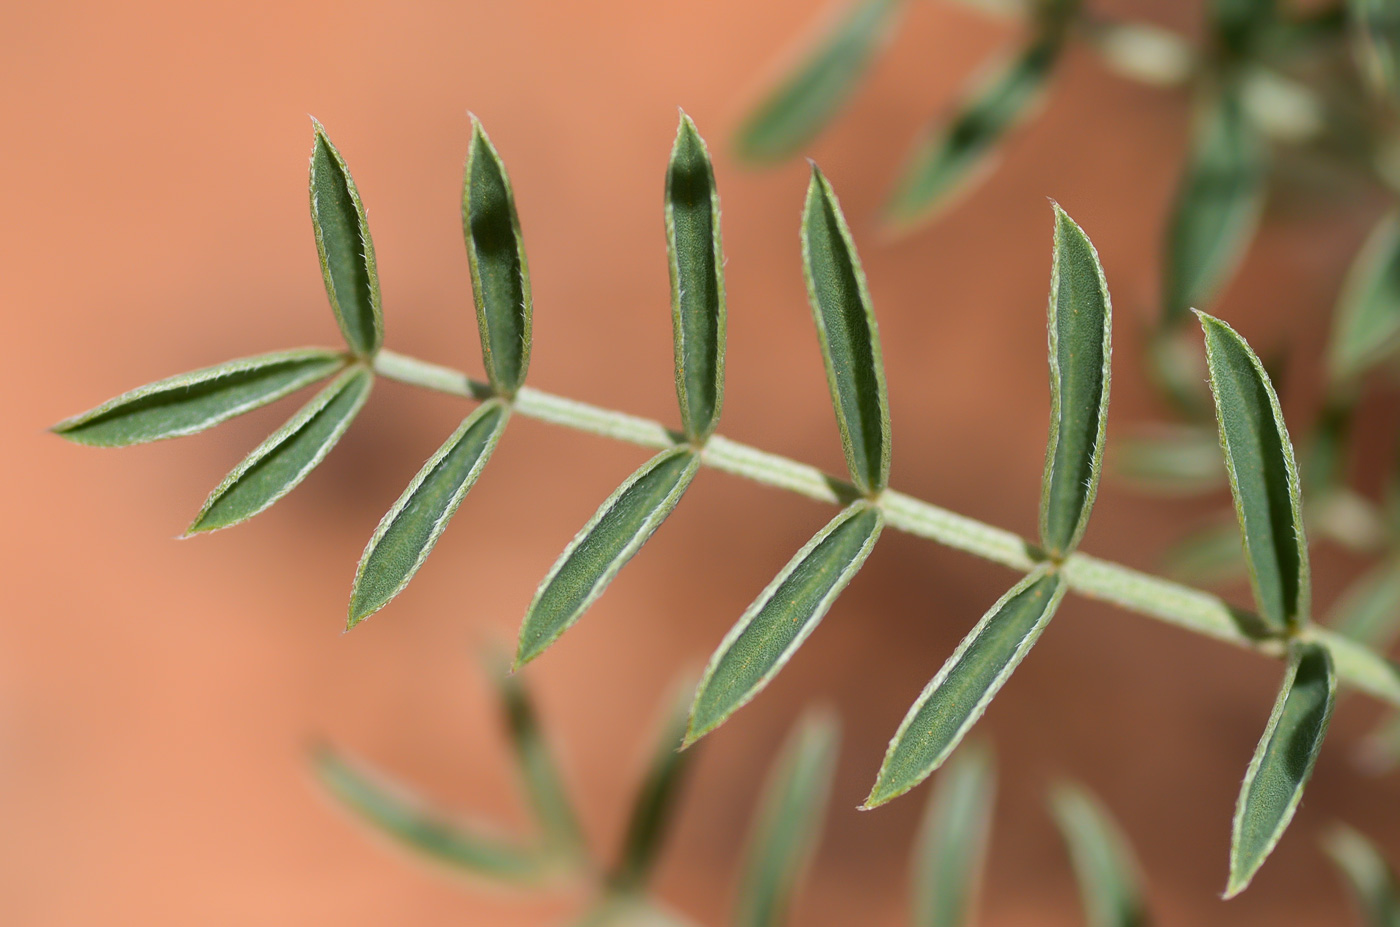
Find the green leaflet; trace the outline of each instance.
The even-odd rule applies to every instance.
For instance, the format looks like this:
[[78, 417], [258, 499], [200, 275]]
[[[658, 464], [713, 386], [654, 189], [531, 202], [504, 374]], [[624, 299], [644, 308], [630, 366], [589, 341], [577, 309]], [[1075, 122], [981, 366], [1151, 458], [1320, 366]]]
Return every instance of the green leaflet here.
[[1164, 261], [1163, 309], [1167, 323], [1183, 321], [1189, 308], [1207, 305], [1241, 260], [1257, 224], [1265, 196], [1265, 147], [1246, 118], [1236, 92], [1225, 92], [1211, 102], [1198, 119], [1168, 223]]
[[677, 697], [664, 723], [651, 763], [635, 799], [623, 845], [608, 880], [610, 886], [619, 894], [636, 895], [644, 887], [656, 865], [667, 829], [673, 820], [685, 775], [694, 756], [679, 750], [686, 723], [686, 701]]
[[973, 922], [989, 842], [995, 789], [995, 774], [989, 749], [973, 742], [951, 759], [937, 781], [922, 823], [913, 865], [912, 927], [969, 927]]
[[777, 674], [815, 628], [864, 563], [879, 536], [884, 523], [883, 513], [861, 500], [844, 509], [821, 529], [785, 566], [731, 628], [711, 658], [695, 694], [684, 743], [686, 747], [713, 730], [754, 697]]
[[1376, 92], [1395, 98], [1400, 96], [1400, 12], [1393, 0], [1348, 0], [1347, 8], [1352, 24], [1354, 53], [1361, 70], [1370, 85]]
[[1400, 564], [1388, 559], [1366, 573], [1346, 590], [1334, 606], [1328, 623], [1334, 630], [1383, 653], [1388, 650], [1400, 628]]
[[894, 14], [900, 0], [856, 0], [794, 71], [754, 110], [738, 131], [735, 146], [740, 157], [752, 161], [776, 161], [793, 154], [816, 135], [850, 95], [876, 52], [892, 31]]
[[347, 630], [386, 605], [403, 590], [427, 558], [462, 501], [480, 475], [509, 419], [509, 408], [497, 400], [489, 400], [470, 414], [424, 465], [377, 526], [360, 559], [349, 604]]
[[955, 191], [966, 188], [977, 166], [990, 167], [990, 153], [1007, 132], [1034, 114], [1063, 43], [1057, 32], [1037, 39], [1010, 61], [999, 62], [969, 91], [949, 121], [936, 128], [917, 147], [902, 172], [885, 214], [896, 227], [907, 228], [931, 217], [941, 205], [946, 205]]
[[1357, 762], [1368, 774], [1377, 775], [1388, 773], [1400, 766], [1400, 713], [1391, 713], [1384, 719], [1365, 737], [1356, 753]]
[[269, 403], [335, 373], [347, 363], [343, 354], [319, 348], [307, 348], [238, 359], [141, 386], [53, 426], [51, 430], [70, 441], [85, 445], [117, 447], [194, 434]]
[[1276, 629], [1296, 626], [1309, 620], [1310, 582], [1307, 545], [1302, 514], [1297, 465], [1276, 394], [1261, 362], [1242, 337], [1224, 322], [1198, 311], [1205, 336], [1207, 359], [1226, 465], [1240, 527], [1255, 600], [1263, 618]]
[[847, 463], [854, 483], [864, 494], [876, 494], [888, 484], [890, 431], [887, 391], [877, 327], [864, 275], [851, 234], [828, 181], [814, 164], [805, 204], [801, 233], [805, 278], [822, 351]]
[[1224, 898], [1231, 898], [1244, 890], [1277, 843], [1292, 818], [1319, 754], [1336, 698], [1336, 678], [1330, 653], [1321, 645], [1296, 640], [1291, 644], [1288, 666], [1269, 721], [1245, 775], [1233, 822], [1229, 879]]
[[1021, 662], [1053, 616], [1066, 588], [1058, 573], [1042, 566], [1017, 583], [983, 616], [913, 703], [892, 739], [865, 808], [875, 808], [909, 791], [938, 768], [985, 711], [989, 703]]
[[310, 174], [310, 201], [314, 232], [329, 301], [346, 342], [355, 353], [363, 357], [372, 356], [383, 344], [383, 326], [380, 290], [374, 250], [364, 208], [353, 180], [343, 159], [328, 138], [322, 125], [313, 119], [315, 137]]
[[547, 742], [540, 729], [534, 704], [519, 676], [506, 673], [507, 667], [502, 660], [493, 660], [489, 670], [496, 683], [507, 731], [527, 797], [544, 834], [546, 848], [576, 860], [586, 859], [586, 843], [575, 812]]
[[190, 535], [229, 527], [251, 518], [271, 506], [304, 479], [327, 455], [351, 424], [367, 398], [373, 383], [373, 373], [358, 364], [342, 373], [235, 467], [212, 493], [186, 533]]
[[1234, 519], [1210, 524], [1194, 531], [1172, 545], [1163, 556], [1163, 568], [1168, 576], [1178, 581], [1198, 585], [1216, 585], [1246, 576], [1248, 569], [1241, 546], [1239, 527]]
[[1227, 480], [1217, 430], [1197, 425], [1174, 425], [1118, 436], [1109, 457], [1115, 475], [1142, 490], [1174, 495], [1196, 495], [1214, 491], [1224, 486]]
[[505, 167], [478, 120], [472, 116], [473, 133], [465, 170], [462, 217], [485, 369], [494, 391], [509, 397], [524, 383], [529, 361], [532, 335], [532, 303], [527, 259], [513, 193]]
[[524, 849], [498, 839], [472, 833], [392, 787], [379, 784], [376, 777], [366, 774], [330, 750], [322, 748], [316, 752], [314, 759], [317, 774], [324, 786], [344, 805], [375, 828], [407, 847], [448, 866], [499, 879], [528, 880], [540, 874], [540, 861]]
[[1061, 559], [1073, 551], [1084, 534], [1100, 480], [1110, 389], [1111, 331], [1111, 302], [1102, 269], [1092, 243], [1079, 226], [1056, 204], [1054, 208], [1056, 223], [1048, 314], [1051, 416], [1040, 512], [1041, 542], [1053, 558]]
[[563, 552], [539, 587], [522, 622], [515, 665], [516, 669], [538, 656], [575, 623], [672, 512], [699, 469], [702, 458], [687, 446], [662, 451], [637, 470], [608, 498]]
[[1277, 18], [1278, 8], [1277, 0], [1214, 0], [1207, 6], [1210, 24], [1218, 42], [1227, 54], [1237, 56], [1244, 54], [1261, 37]]
[[668, 168], [666, 183], [666, 222], [671, 288], [676, 387], [685, 434], [691, 441], [703, 442], [716, 427], [723, 402], [726, 313], [719, 201], [707, 148], [690, 118], [683, 113]]
[[1327, 354], [1328, 376], [1334, 385], [1348, 384], [1378, 364], [1393, 356], [1400, 347], [1400, 217], [1392, 213], [1382, 219], [1371, 233], [1350, 269], [1333, 314], [1334, 324]]
[[1324, 837], [1323, 846], [1346, 880], [1354, 901], [1369, 927], [1400, 927], [1400, 890], [1391, 867], [1372, 842], [1358, 832], [1344, 825], [1337, 825]]
[[738, 927], [779, 927], [787, 922], [791, 900], [816, 849], [834, 776], [839, 732], [834, 718], [810, 712], [790, 738], [769, 774], [745, 853], [735, 913], [731, 923]]
[[1146, 927], [1150, 920], [1140, 884], [1139, 868], [1130, 845], [1102, 805], [1085, 789], [1075, 784], [1061, 783], [1051, 793], [1051, 810], [1068, 848], [1075, 871], [1086, 916], [1087, 927]]

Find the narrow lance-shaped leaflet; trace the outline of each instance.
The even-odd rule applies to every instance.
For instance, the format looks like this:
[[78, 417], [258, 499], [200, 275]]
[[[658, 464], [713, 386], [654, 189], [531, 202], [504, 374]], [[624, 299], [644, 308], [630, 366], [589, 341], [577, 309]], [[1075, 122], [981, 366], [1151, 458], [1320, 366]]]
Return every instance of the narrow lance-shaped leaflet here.
[[1389, 96], [1392, 102], [1400, 98], [1400, 12], [1392, 0], [1348, 0], [1347, 5], [1352, 25], [1354, 54], [1363, 73], [1373, 90], [1380, 94]]
[[138, 387], [81, 414], [54, 425], [51, 430], [70, 441], [91, 446], [120, 447], [198, 433], [238, 415], [260, 407], [325, 378], [343, 368], [348, 361], [343, 353], [317, 348], [305, 348], [242, 358]]
[[861, 500], [845, 508], [810, 540], [786, 565], [733, 626], [711, 658], [695, 694], [685, 740], [687, 746], [714, 729], [755, 696], [776, 675], [816, 627], [834, 602], [865, 562], [883, 527], [884, 519], [880, 510]]
[[1054, 614], [1067, 588], [1059, 573], [1047, 566], [1037, 569], [1011, 588], [980, 620], [914, 702], [891, 741], [876, 782], [863, 807], [874, 808], [900, 796], [922, 782], [948, 758], [1034, 644]]
[[485, 369], [492, 388], [501, 396], [512, 396], [524, 382], [529, 362], [532, 334], [532, 301], [527, 261], [513, 191], [504, 165], [481, 125], [473, 115], [471, 144], [465, 170], [462, 219]]
[[404, 589], [427, 558], [466, 495], [485, 467], [510, 417], [509, 407], [497, 400], [489, 400], [472, 412], [424, 465], [377, 526], [359, 561], [348, 610], [347, 628], [351, 628], [386, 605]]
[[1129, 843], [1102, 805], [1085, 789], [1075, 784], [1061, 783], [1052, 790], [1050, 808], [1069, 851], [1079, 886], [1087, 927], [1145, 927], [1150, 921], [1140, 882], [1140, 868]]
[[683, 113], [666, 174], [665, 213], [671, 288], [676, 387], [684, 433], [693, 442], [703, 442], [716, 427], [723, 404], [726, 312], [719, 202], [710, 158], [704, 142], [689, 117]]
[[901, 0], [855, 0], [789, 76], [761, 102], [738, 130], [736, 148], [740, 157], [754, 161], [775, 161], [793, 154], [820, 131], [854, 90], [876, 52], [892, 31], [894, 14]]
[[520, 631], [515, 667], [519, 668], [542, 653], [581, 617], [674, 509], [701, 466], [701, 456], [686, 446], [662, 451], [633, 473], [604, 503], [570, 543], [541, 584], [527, 610]]
[[1298, 469], [1277, 396], [1260, 360], [1244, 340], [1224, 322], [1198, 311], [1205, 336], [1207, 359], [1225, 459], [1256, 604], [1264, 620], [1276, 631], [1306, 623], [1310, 608], [1310, 578], [1307, 545], [1302, 515]]
[[365, 209], [345, 162], [328, 138], [322, 125], [313, 119], [315, 137], [310, 173], [310, 198], [313, 227], [328, 298], [345, 340], [353, 352], [362, 357], [369, 357], [379, 350], [384, 340], [380, 290], [374, 249], [367, 222]]
[[1324, 837], [1324, 848], [1346, 880], [1356, 906], [1363, 916], [1366, 927], [1400, 927], [1400, 890], [1391, 866], [1373, 843], [1357, 831], [1344, 825], [1338, 825]]
[[1052, 558], [1061, 559], [1071, 553], [1083, 536], [1096, 494], [1102, 468], [1110, 387], [1111, 333], [1111, 301], [1097, 254], [1088, 237], [1058, 205], [1053, 206], [1056, 222], [1048, 316], [1051, 416], [1040, 512], [1041, 541]]
[[995, 775], [990, 750], [973, 742], [951, 759], [937, 781], [921, 826], [913, 864], [912, 927], [969, 927], [973, 924], [989, 844], [995, 789]]
[[1336, 699], [1337, 682], [1330, 652], [1321, 645], [1295, 640], [1290, 646], [1289, 662], [1271, 716], [1246, 772], [1233, 820], [1229, 879], [1224, 898], [1232, 898], [1245, 889], [1277, 843], [1293, 817], [1322, 745]]
[[1333, 328], [1327, 353], [1328, 374], [1334, 388], [1349, 386], [1369, 369], [1393, 356], [1400, 348], [1400, 216], [1392, 212], [1380, 220], [1367, 239], [1349, 271], [1333, 314]]
[[216, 487], [186, 533], [190, 535], [229, 527], [246, 520], [265, 510], [298, 485], [327, 455], [351, 424], [368, 397], [374, 378], [370, 371], [357, 364], [341, 374], [252, 452]]
[[787, 922], [791, 902], [818, 842], [834, 775], [839, 732], [834, 718], [818, 713], [808, 713], [791, 736], [770, 773], [750, 835], [741, 870], [741, 880], [732, 924], [736, 927], [780, 927]]
[[814, 163], [801, 228], [804, 275], [820, 342], [830, 390], [849, 470], [856, 487], [866, 495], [876, 494], [887, 486], [890, 463], [890, 424], [886, 384], [878, 332], [864, 274], [851, 234], [831, 186]]

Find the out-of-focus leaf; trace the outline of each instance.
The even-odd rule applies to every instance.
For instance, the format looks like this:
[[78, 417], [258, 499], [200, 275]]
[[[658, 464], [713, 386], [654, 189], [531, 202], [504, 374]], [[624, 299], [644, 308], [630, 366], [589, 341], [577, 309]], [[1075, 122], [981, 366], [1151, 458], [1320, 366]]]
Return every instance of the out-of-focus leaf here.
[[1220, 489], [1228, 484], [1217, 430], [1195, 425], [1163, 425], [1115, 437], [1109, 456], [1114, 474], [1142, 490], [1171, 495], [1200, 495]]
[[1356, 764], [1369, 774], [1378, 775], [1389, 773], [1400, 767], [1400, 712], [1394, 712], [1389, 715], [1371, 731], [1361, 743], [1355, 756]]
[[733, 713], [754, 697], [780, 670], [813, 631], [834, 602], [862, 566], [880, 534], [884, 521], [880, 510], [860, 500], [847, 507], [813, 537], [776, 576], [730, 630], [710, 660], [694, 697], [685, 742], [687, 746], [722, 724]]
[[1346, 451], [1351, 429], [1354, 407], [1350, 399], [1334, 396], [1325, 405], [1312, 432], [1308, 437], [1299, 461], [1302, 470], [1301, 477], [1304, 492], [1310, 495], [1332, 492], [1343, 488], [1345, 484]]
[[950, 759], [935, 786], [921, 825], [913, 866], [912, 927], [970, 927], [977, 904], [990, 836], [995, 788], [995, 778], [990, 751], [973, 742]]
[[1051, 792], [1051, 809], [1068, 848], [1078, 881], [1088, 927], [1146, 927], [1150, 920], [1140, 884], [1140, 870], [1129, 843], [1102, 805], [1083, 787], [1063, 782]]
[[1369, 554], [1384, 550], [1390, 542], [1389, 529], [1379, 508], [1368, 499], [1346, 486], [1339, 486], [1310, 498], [1305, 511], [1309, 531], [1320, 537], [1327, 538], [1358, 553]]
[[1383, 652], [1389, 649], [1400, 629], [1400, 564], [1393, 560], [1387, 560], [1365, 574], [1348, 588], [1334, 606], [1329, 623], [1335, 630], [1372, 648]]
[[1400, 888], [1390, 865], [1372, 842], [1355, 830], [1344, 825], [1337, 825], [1323, 838], [1323, 847], [1334, 862], [1350, 888], [1353, 900], [1369, 927], [1400, 927]]
[[226, 528], [246, 520], [268, 508], [297, 485], [322, 461], [349, 427], [367, 399], [373, 382], [373, 374], [363, 366], [355, 365], [341, 374], [252, 452], [216, 487], [187, 531], [188, 535]]
[[472, 117], [472, 138], [465, 170], [462, 219], [485, 369], [492, 387], [499, 395], [510, 396], [523, 384], [529, 363], [532, 335], [532, 301], [528, 265], [512, 188], [504, 165], [477, 118]]
[[1221, 48], [1228, 56], [1241, 56], [1266, 34], [1268, 29], [1278, 17], [1278, 0], [1212, 0], [1207, 9], [1210, 25]]
[[693, 922], [669, 910], [659, 907], [655, 899], [626, 894], [606, 896], [580, 919], [572, 927], [695, 927]]
[[1051, 415], [1040, 511], [1041, 542], [1052, 557], [1061, 558], [1072, 552], [1083, 536], [1096, 495], [1102, 467], [1110, 387], [1111, 331], [1111, 300], [1096, 251], [1086, 234], [1058, 205], [1054, 206], [1056, 225], [1048, 315]]
[[1393, 212], [1382, 219], [1373, 230], [1352, 265], [1333, 313], [1333, 328], [1327, 354], [1328, 374], [1335, 387], [1350, 383], [1378, 364], [1394, 356], [1400, 348], [1400, 217]]
[[314, 232], [329, 301], [346, 342], [355, 353], [363, 357], [371, 356], [382, 346], [383, 330], [380, 290], [374, 249], [363, 205], [354, 182], [342, 157], [329, 140], [322, 125], [313, 119], [315, 137], [310, 172], [310, 201]]
[[656, 865], [667, 829], [674, 817], [683, 784], [693, 753], [680, 750], [687, 721], [686, 699], [677, 697], [665, 720], [651, 763], [635, 799], [622, 849], [608, 879], [611, 888], [620, 893], [635, 894], [645, 885]]
[[736, 149], [740, 157], [753, 161], [776, 161], [793, 154], [820, 132], [853, 91], [875, 54], [892, 31], [894, 15], [901, 0], [855, 0], [807, 54], [798, 66], [753, 112], [738, 131]]
[[1009, 131], [1033, 115], [1043, 97], [1045, 85], [1063, 44], [1058, 32], [1036, 37], [1029, 46], [1008, 61], [1000, 61], [979, 78], [956, 107], [950, 119], [938, 126], [918, 145], [903, 170], [886, 211], [887, 220], [897, 227], [906, 228], [930, 219], [939, 207], [951, 202], [954, 193], [968, 188], [978, 168], [991, 169], [993, 149]]
[[182, 374], [136, 388], [54, 426], [51, 430], [74, 443], [96, 446], [120, 447], [198, 433], [229, 419], [272, 402], [332, 374], [346, 365], [345, 355], [324, 349], [307, 348], [238, 359], [197, 371]]
[[357, 570], [348, 611], [348, 628], [352, 628], [398, 596], [426, 560], [464, 498], [481, 473], [509, 419], [509, 407], [494, 399], [483, 404], [468, 416], [420, 470], [380, 522], [365, 549]]
[[791, 737], [770, 773], [753, 825], [744, 859], [736, 909], [732, 923], [738, 927], [778, 927], [786, 922], [790, 903], [819, 840], [834, 773], [839, 733], [835, 718], [810, 712]]
[[1277, 630], [1307, 622], [1310, 609], [1310, 573], [1297, 466], [1278, 399], [1259, 359], [1240, 335], [1222, 321], [1198, 311], [1205, 336], [1208, 363], [1225, 458], [1256, 603], [1263, 618]]
[[1228, 90], [1215, 97], [1198, 116], [1183, 172], [1177, 187], [1166, 236], [1163, 302], [1165, 319], [1169, 324], [1184, 320], [1189, 309], [1208, 305], [1217, 291], [1238, 266], [1253, 236], [1264, 201], [1266, 174], [1266, 148], [1246, 118], [1237, 93]]
[[600, 595], [674, 509], [700, 467], [701, 457], [687, 446], [664, 450], [631, 475], [605, 502], [569, 544], [538, 589], [521, 624], [515, 668], [534, 659], [571, 627]]
[[813, 165], [801, 229], [804, 270], [810, 302], [819, 335], [829, 386], [849, 470], [856, 486], [865, 494], [879, 493], [888, 483], [890, 460], [890, 426], [887, 392], [878, 331], [864, 275], [853, 240], [833, 190], [823, 174]]
[[1107, 66], [1125, 76], [1146, 83], [1163, 87], [1179, 86], [1187, 81], [1197, 64], [1197, 53], [1189, 41], [1169, 30], [1144, 22], [1090, 21], [1082, 24], [1083, 30]]
[[913, 703], [892, 740], [865, 807], [872, 808], [883, 804], [914, 788], [941, 765], [984, 712], [990, 702], [1024, 658], [1055, 613], [1066, 587], [1059, 574], [1042, 566], [1011, 588], [980, 620]]
[[1354, 39], [1353, 48], [1359, 67], [1370, 85], [1376, 92], [1400, 100], [1400, 10], [1394, 0], [1348, 0], [1347, 7], [1351, 20]]
[[707, 147], [690, 118], [683, 113], [666, 175], [666, 223], [671, 287], [676, 386], [684, 432], [691, 441], [704, 441], [717, 425], [723, 402], [726, 312], [719, 200]]
[[1178, 581], [1196, 585], [1214, 585], [1231, 581], [1247, 575], [1248, 568], [1241, 544], [1238, 524], [1233, 520], [1212, 524], [1191, 533], [1170, 547], [1163, 556], [1163, 567], [1168, 576]]
[[327, 789], [344, 805], [375, 828], [408, 848], [446, 865], [496, 879], [515, 881], [532, 879], [542, 874], [540, 860], [532, 853], [507, 841], [471, 832], [467, 826], [449, 820], [398, 789], [380, 782], [379, 777], [364, 772], [332, 751], [324, 748], [317, 751], [314, 760], [318, 776]]
[[1315, 139], [1327, 128], [1328, 114], [1326, 101], [1307, 84], [1268, 68], [1249, 68], [1242, 74], [1240, 84], [1240, 101], [1247, 119], [1265, 136], [1294, 145], [1300, 145]]
[[1246, 888], [1291, 821], [1321, 749], [1336, 697], [1336, 678], [1331, 656], [1324, 646], [1295, 640], [1290, 646], [1290, 658], [1272, 714], [1245, 775], [1233, 821], [1229, 879], [1224, 898], [1232, 898]]

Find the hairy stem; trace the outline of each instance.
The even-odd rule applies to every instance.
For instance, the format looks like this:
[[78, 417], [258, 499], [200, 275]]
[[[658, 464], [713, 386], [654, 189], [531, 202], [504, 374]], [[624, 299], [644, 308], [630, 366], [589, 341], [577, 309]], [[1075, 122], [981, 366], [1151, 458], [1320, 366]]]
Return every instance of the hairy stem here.
[[[1286, 656], [1286, 645], [1253, 613], [1232, 607], [1215, 595], [1082, 553], [1073, 553], [1060, 567], [1068, 588], [1077, 593], [1278, 659]], [[1046, 560], [1045, 554], [1016, 534], [889, 489], [877, 499], [890, 527], [1025, 572]], [[715, 435], [705, 443], [701, 457], [704, 465], [824, 502], [843, 505], [860, 495], [850, 483], [810, 466]], [[512, 400], [516, 414], [658, 450], [685, 442], [684, 436], [654, 421], [578, 402], [523, 386]], [[1300, 633], [1329, 647], [1339, 676], [1344, 683], [1400, 707], [1400, 667], [1365, 646], [1319, 626], [1309, 626]], [[423, 388], [479, 400], [492, 396], [491, 388], [458, 371], [383, 349], [375, 357], [374, 368], [383, 377]]]

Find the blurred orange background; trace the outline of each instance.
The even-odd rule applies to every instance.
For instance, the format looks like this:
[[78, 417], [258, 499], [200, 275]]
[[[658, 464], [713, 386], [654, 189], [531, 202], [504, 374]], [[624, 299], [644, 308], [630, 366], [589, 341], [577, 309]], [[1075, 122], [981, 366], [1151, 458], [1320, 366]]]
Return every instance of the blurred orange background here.
[[[397, 852], [331, 806], [308, 774], [306, 745], [324, 737], [461, 812], [522, 829], [527, 823], [477, 652], [484, 642], [508, 642], [539, 579], [592, 510], [648, 452], [518, 419], [426, 567], [401, 599], [353, 634], [340, 634], [354, 564], [378, 519], [467, 406], [383, 381], [348, 437], [300, 489], [246, 527], [188, 542], [173, 541], [223, 474], [292, 409], [286, 402], [194, 438], [117, 452], [71, 447], [43, 429], [131, 386], [236, 356], [338, 340], [317, 269], [305, 192], [313, 113], [345, 154], [370, 210], [391, 348], [480, 373], [458, 208], [470, 109], [483, 120], [513, 175], [535, 290], [534, 387], [675, 424], [661, 186], [679, 104], [711, 142], [723, 204], [731, 331], [723, 434], [839, 472], [843, 465], [801, 277], [797, 222], [808, 170], [800, 159], [763, 173], [740, 169], [728, 152], [732, 129], [821, 14], [800, 0], [565, 4], [521, 2], [12, 3], [0, 47], [6, 325], [3, 383], [6, 604], [0, 630], [0, 920], [8, 925], [563, 924], [580, 899], [518, 894], [448, 877]], [[897, 242], [880, 234], [876, 211], [909, 142], [1013, 31], [953, 3], [910, 4], [901, 33], [836, 127], [810, 149], [837, 187], [861, 248], [880, 321], [893, 409], [895, 487], [1023, 534], [1034, 534], [1047, 415], [1044, 319], [1053, 196], [1097, 242], [1118, 310], [1112, 435], [1162, 414], [1141, 373], [1141, 330], [1155, 311], [1160, 229], [1184, 142], [1187, 100], [1116, 79], [1079, 48], [1070, 53], [1043, 114], [1007, 144], [1000, 170], [935, 225]], [[1113, 810], [1139, 849], [1161, 924], [1339, 924], [1352, 915], [1315, 838], [1335, 818], [1352, 822], [1400, 856], [1400, 783], [1360, 775], [1350, 757], [1378, 709], [1360, 698], [1344, 703], [1297, 821], [1248, 894], [1222, 904], [1232, 803], [1277, 686], [1278, 665], [1093, 602], [1073, 598], [981, 724], [1003, 771], [982, 924], [1081, 924], [1070, 867], [1043, 804], [1046, 784], [1063, 775], [1084, 780]], [[724, 921], [738, 848], [767, 763], [803, 705], [834, 704], [846, 732], [826, 837], [792, 922], [805, 925], [904, 924], [908, 850], [926, 790], [869, 815], [854, 811], [905, 708], [978, 616], [1014, 579], [1002, 569], [891, 531], [827, 621], [767, 692], [704, 745], [659, 877], [662, 895], [704, 924]], [[615, 847], [655, 726], [677, 675], [699, 666], [746, 604], [830, 513], [812, 503], [707, 471], [668, 523], [581, 624], [527, 671], [596, 847]], [[1277, 209], [1219, 307], [1260, 349], [1319, 344], [1344, 267], [1382, 205], [1363, 198]], [[1142, 568], [1223, 502], [1150, 500], [1107, 482], [1084, 547]], [[1193, 31], [1200, 10], [1165, 0], [1102, 6]], [[1284, 404], [1305, 421], [1318, 377], [1311, 347], [1299, 355]], [[1325, 604], [1360, 565], [1325, 551], [1314, 567]]]

